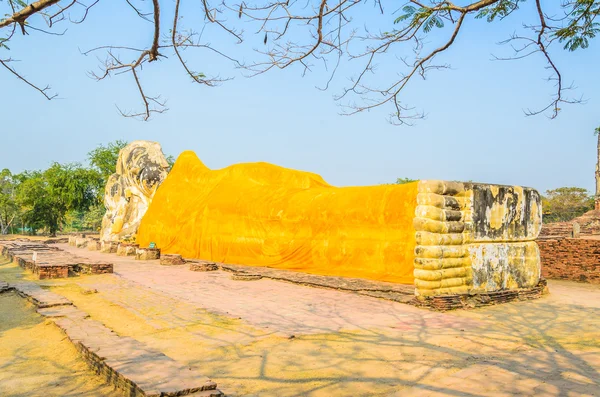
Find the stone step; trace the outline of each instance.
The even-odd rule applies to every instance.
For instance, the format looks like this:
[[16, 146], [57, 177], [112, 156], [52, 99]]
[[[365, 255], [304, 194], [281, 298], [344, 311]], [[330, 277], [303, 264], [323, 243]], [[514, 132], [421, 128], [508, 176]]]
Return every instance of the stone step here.
[[26, 298], [36, 305], [39, 308], [43, 308], [67, 305], [73, 305], [67, 298], [42, 288], [36, 284], [28, 282], [17, 282], [10, 284], [10, 287], [14, 288], [18, 294]]
[[173, 360], [159, 351], [151, 348], [139, 341], [130, 337], [120, 336], [97, 321], [91, 319], [85, 313], [74, 307], [65, 306], [43, 309], [39, 309], [38, 313], [54, 321], [65, 333], [96, 372], [131, 396], [145, 396], [149, 397], [176, 396], [215, 397], [224, 395], [217, 388], [217, 384], [196, 371]]

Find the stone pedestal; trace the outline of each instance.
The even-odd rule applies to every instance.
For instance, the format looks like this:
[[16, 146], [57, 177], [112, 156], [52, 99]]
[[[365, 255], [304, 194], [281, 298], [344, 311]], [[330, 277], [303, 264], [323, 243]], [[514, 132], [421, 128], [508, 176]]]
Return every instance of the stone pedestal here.
[[88, 244], [88, 238], [84, 237], [77, 237], [75, 240], [75, 246], [78, 248], [86, 248]]
[[119, 245], [117, 242], [107, 241], [102, 241], [101, 243], [101, 247], [100, 251], [104, 253], [116, 253]]
[[88, 250], [93, 251], [100, 251], [101, 249], [101, 244], [100, 240], [92, 238], [90, 238], [89, 237], [87, 246]]
[[160, 254], [160, 249], [156, 248], [137, 248], [136, 250], [135, 259], [138, 260], [153, 260], [160, 259], [161, 255]]
[[173, 254], [165, 254], [160, 256], [160, 264], [163, 265], [167, 266], [178, 265], [182, 265], [186, 263], [187, 262], [183, 259], [181, 255]]
[[211, 271], [215, 271], [219, 269], [218, 265], [214, 262], [206, 261], [199, 261], [195, 260], [193, 261], [189, 261], [190, 264], [189, 269], [192, 271], [202, 272]]
[[124, 243], [119, 243], [118, 247], [116, 252], [118, 256], [135, 256], [136, 254], [136, 250], [140, 247], [136, 244]]

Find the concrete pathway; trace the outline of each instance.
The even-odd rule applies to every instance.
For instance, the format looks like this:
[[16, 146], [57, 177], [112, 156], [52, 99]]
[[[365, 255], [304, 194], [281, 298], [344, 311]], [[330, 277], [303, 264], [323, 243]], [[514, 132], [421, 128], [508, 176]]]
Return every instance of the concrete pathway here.
[[[190, 272], [187, 265], [175, 266], [161, 266], [158, 261], [138, 261], [130, 257], [124, 257], [92, 251], [88, 252], [61, 243], [60, 248], [97, 261], [109, 255], [114, 266], [114, 274], [140, 285], [213, 312], [242, 319], [252, 325], [285, 335], [310, 334], [362, 329], [366, 326], [378, 328], [401, 328], [412, 327], [416, 322], [439, 328], [452, 327], [461, 328], [477, 326], [481, 322], [457, 317], [451, 313], [445, 314], [427, 311], [405, 304], [335, 290], [314, 288], [266, 279], [247, 281], [232, 280], [231, 273], [219, 271], [207, 272]], [[132, 297], [127, 303], [133, 307], [140, 305]], [[112, 288], [98, 283], [97, 288]]]

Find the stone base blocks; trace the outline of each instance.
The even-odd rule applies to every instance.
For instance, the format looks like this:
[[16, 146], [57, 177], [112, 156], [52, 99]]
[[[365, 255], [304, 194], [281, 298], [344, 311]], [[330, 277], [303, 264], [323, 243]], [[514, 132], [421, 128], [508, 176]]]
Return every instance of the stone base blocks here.
[[28, 299], [38, 307], [38, 313], [54, 322], [67, 336], [93, 370], [110, 384], [123, 391], [125, 395], [133, 397], [157, 397], [176, 396], [217, 397], [224, 396], [217, 388], [217, 384], [204, 376], [173, 360], [162, 353], [133, 338], [120, 336], [99, 322], [90, 318], [86, 313], [78, 309], [67, 299], [62, 296], [43, 289], [36, 284], [24, 282], [7, 285], [0, 282], [0, 292], [11, 289]]
[[194, 271], [200, 272], [213, 271], [219, 270], [219, 264], [215, 263], [215, 262], [199, 260], [188, 260], [189, 264], [189, 270]]
[[139, 248], [139, 245], [130, 243], [119, 243], [117, 247], [117, 248], [116, 252], [118, 256], [135, 256], [138, 248]]
[[68, 236], [68, 244], [75, 247], [80, 248], [84, 248], [87, 246], [89, 238], [85, 234], [81, 233], [75, 233]]
[[539, 194], [533, 189], [523, 187], [440, 181], [419, 181], [417, 203], [414, 225], [416, 232], [415, 265], [414, 275], [417, 298], [445, 295], [468, 295], [501, 291], [536, 288], [540, 280], [540, 261], [539, 250], [535, 240], [541, 230], [541, 200]]
[[521, 301], [537, 299], [547, 292], [547, 282], [543, 278], [535, 287], [512, 290], [507, 290], [466, 294], [452, 294], [422, 297], [415, 299], [410, 303], [416, 306], [422, 306], [441, 311], [460, 309], [469, 309], [477, 307], [506, 303], [514, 301]]
[[136, 260], [155, 260], [160, 259], [160, 249], [156, 248], [136, 248], [136, 252], [135, 257]]
[[119, 244], [118, 242], [106, 241], [102, 240], [101, 242], [101, 246], [100, 251], [103, 253], [116, 253], [118, 248]]
[[22, 267], [32, 272], [39, 279], [43, 279], [64, 278], [81, 274], [101, 274], [113, 272], [113, 263], [93, 261], [73, 255], [56, 247], [51, 247], [45, 244], [38, 243], [27, 241], [7, 241], [0, 243], [0, 248], [2, 255], [17, 263]]
[[93, 238], [88, 238], [87, 249], [90, 251], [100, 251], [101, 249], [101, 242], [99, 239]]
[[186, 262], [181, 255], [173, 254], [162, 254], [160, 258], [160, 264], [165, 266], [182, 265], [186, 263]]

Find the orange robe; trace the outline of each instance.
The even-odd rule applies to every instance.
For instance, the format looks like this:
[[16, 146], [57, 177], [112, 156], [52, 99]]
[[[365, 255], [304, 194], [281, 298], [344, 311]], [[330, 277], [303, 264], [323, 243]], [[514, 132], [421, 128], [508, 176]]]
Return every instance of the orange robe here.
[[233, 264], [262, 266], [299, 271], [316, 274], [363, 278], [409, 284], [413, 282], [415, 235], [413, 221], [416, 205], [417, 183], [360, 187], [334, 187], [325, 182], [319, 175], [285, 168], [266, 163], [237, 164], [218, 170], [209, 170], [193, 152], [187, 151], [180, 155], [173, 168], [156, 193], [148, 210], [141, 222], [137, 237], [140, 246], [148, 246], [152, 241], [165, 253], [176, 253], [189, 258], [196, 258]]

